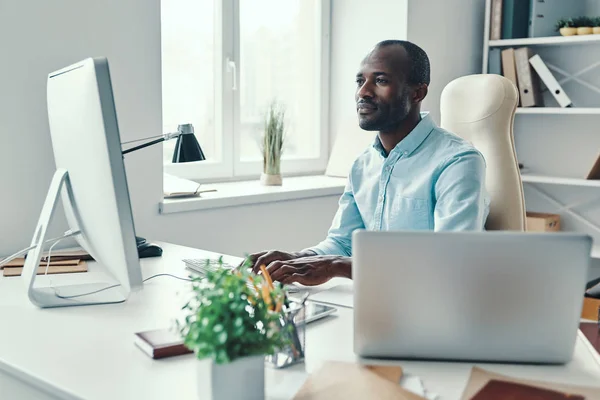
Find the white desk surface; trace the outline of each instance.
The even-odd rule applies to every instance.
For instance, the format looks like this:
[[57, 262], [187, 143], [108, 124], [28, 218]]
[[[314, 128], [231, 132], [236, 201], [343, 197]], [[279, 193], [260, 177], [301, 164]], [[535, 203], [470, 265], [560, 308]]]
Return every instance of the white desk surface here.
[[[45, 309], [38, 309], [29, 302], [21, 278], [0, 278], [0, 393], [7, 398], [27, 398], [27, 390], [18, 387], [33, 387], [36, 393], [28, 398], [141, 399], [197, 399], [196, 378], [197, 362], [192, 354], [153, 361], [133, 344], [134, 332], [168, 326], [182, 305], [183, 296], [191, 284], [168, 277], [158, 277], [146, 283], [143, 290], [134, 294], [123, 304]], [[283, 370], [267, 370], [267, 394], [270, 399], [292, 399], [308, 374], [327, 360], [356, 361], [352, 348], [353, 311], [347, 308], [339, 308], [335, 316], [310, 324], [307, 329], [306, 363]], [[593, 353], [588, 341], [580, 333], [572, 363], [562, 366], [549, 366], [477, 364], [491, 371], [525, 378], [592, 386], [600, 386], [600, 357]], [[422, 378], [427, 389], [440, 394], [442, 399], [459, 399], [473, 364], [466, 363], [399, 361], [406, 371]], [[167, 272], [182, 276], [188, 276], [181, 258], [203, 258], [214, 254], [185, 247], [162, 243], [164, 251], [162, 258], [142, 259], [143, 276], [147, 277], [160, 272]], [[78, 275], [51, 276], [57, 285], [73, 279], [96, 279], [93, 263], [90, 263], [90, 272]]]

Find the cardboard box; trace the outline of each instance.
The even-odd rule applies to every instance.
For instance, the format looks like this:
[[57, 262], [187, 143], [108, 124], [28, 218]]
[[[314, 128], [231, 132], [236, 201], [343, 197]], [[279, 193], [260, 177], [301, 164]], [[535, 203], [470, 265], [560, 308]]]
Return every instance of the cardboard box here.
[[547, 213], [526, 212], [527, 231], [536, 232], [547, 232], [560, 231], [560, 215]]
[[582, 320], [583, 319], [595, 321], [599, 321], [600, 315], [600, 299], [597, 299], [588, 297], [584, 297], [584, 301], [581, 316]]

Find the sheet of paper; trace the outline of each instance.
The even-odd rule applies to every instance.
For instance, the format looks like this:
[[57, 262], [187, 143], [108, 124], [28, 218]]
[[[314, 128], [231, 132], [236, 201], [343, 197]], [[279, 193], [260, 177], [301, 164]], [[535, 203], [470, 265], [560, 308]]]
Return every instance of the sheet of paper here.
[[311, 294], [309, 299], [315, 302], [323, 303], [342, 307], [353, 308], [353, 283], [346, 281], [330, 288]]

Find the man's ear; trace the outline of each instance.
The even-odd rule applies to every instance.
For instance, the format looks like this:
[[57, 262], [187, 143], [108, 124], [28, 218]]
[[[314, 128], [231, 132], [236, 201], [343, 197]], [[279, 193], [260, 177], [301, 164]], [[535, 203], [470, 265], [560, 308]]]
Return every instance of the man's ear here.
[[413, 93], [413, 103], [418, 103], [422, 101], [426, 96], [428, 92], [428, 85], [426, 84], [419, 84], [415, 89]]

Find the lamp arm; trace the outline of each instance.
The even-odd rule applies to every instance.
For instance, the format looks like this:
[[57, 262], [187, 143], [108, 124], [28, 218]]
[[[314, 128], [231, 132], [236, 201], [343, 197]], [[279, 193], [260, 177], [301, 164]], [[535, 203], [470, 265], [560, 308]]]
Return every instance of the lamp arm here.
[[135, 146], [126, 150], [122, 151], [122, 155], [150, 146], [161, 142], [175, 138], [177, 138], [180, 134], [181, 136], [181, 132], [172, 132], [174, 133], [170, 133], [166, 134], [160, 138], [137, 146]]

